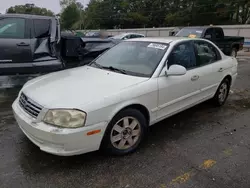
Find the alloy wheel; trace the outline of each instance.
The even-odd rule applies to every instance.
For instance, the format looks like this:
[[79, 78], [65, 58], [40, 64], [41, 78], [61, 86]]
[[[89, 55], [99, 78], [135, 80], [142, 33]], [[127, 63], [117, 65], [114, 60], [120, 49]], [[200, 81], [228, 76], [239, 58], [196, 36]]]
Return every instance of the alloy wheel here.
[[141, 133], [141, 125], [137, 119], [133, 117], [125, 117], [121, 119], [113, 126], [113, 127], [111, 131], [110, 137], [112, 145], [116, 148], [120, 150], [124, 150], [128, 149], [132, 147], [136, 144], [140, 137]]

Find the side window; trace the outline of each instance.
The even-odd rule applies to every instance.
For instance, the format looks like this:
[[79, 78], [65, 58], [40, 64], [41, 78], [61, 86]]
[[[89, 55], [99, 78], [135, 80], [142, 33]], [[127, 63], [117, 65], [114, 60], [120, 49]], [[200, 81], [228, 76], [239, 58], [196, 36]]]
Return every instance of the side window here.
[[131, 38], [141, 38], [143, 36], [140, 35], [135, 34], [131, 35]]
[[17, 38], [21, 39], [25, 38], [25, 19], [19, 18], [0, 18], [0, 38]]
[[35, 19], [34, 22], [34, 28], [35, 38], [40, 38], [47, 37], [50, 33], [50, 20], [42, 19]]
[[224, 35], [223, 36], [223, 32], [222, 29], [216, 28], [215, 31], [215, 38], [218, 39], [222, 39]]
[[194, 42], [195, 46], [196, 53], [197, 59], [197, 66], [201, 66], [216, 62], [217, 61], [221, 59], [220, 55], [217, 49], [211, 44], [207, 42], [203, 41], [196, 41]]
[[205, 33], [205, 38], [208, 39], [212, 39], [213, 35], [213, 28], [208, 28]]
[[191, 42], [184, 42], [186, 43], [182, 43], [176, 46], [171, 53], [168, 59], [168, 67], [175, 64], [184, 66], [187, 69], [191, 69], [196, 67], [196, 61], [195, 54], [193, 46]]
[[132, 38], [138, 38], [138, 35], [133, 34], [129, 37]]
[[125, 36], [124, 36], [123, 40], [124, 38], [124, 40], [132, 38], [131, 37], [131, 35], [127, 35]]

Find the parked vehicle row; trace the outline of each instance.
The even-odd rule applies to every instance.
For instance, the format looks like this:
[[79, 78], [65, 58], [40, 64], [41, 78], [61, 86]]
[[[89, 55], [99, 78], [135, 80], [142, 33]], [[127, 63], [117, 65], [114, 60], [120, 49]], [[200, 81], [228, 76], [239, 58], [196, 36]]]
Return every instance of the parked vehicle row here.
[[207, 40], [193, 38], [167, 37], [165, 38], [138, 38], [125, 40], [111, 48], [87, 65], [80, 67], [48, 74], [29, 81], [24, 85], [12, 106], [18, 125], [26, 136], [43, 151], [53, 154], [65, 156], [76, 155], [101, 149], [116, 155], [124, 155], [135, 151], [146, 137], [148, 127], [166, 118], [207, 100], [211, 101], [218, 106], [222, 106], [226, 101], [231, 87], [234, 83], [237, 76], [237, 58], [227, 56], [213, 43]]
[[40, 16], [34, 15], [12, 14], [0, 15], [0, 74], [4, 75], [27, 74], [44, 73], [52, 72], [69, 68], [89, 63], [99, 55], [108, 49], [114, 46], [121, 41], [113, 39], [92, 38], [75, 36], [70, 33], [64, 32], [61, 34], [59, 21], [53, 17]]
[[76, 36], [73, 32], [69, 31], [61, 32], [59, 21], [54, 17], [39, 16], [35, 15], [11, 14], [0, 15], [0, 74], [3, 75], [28, 74], [45, 73], [52, 72], [87, 64], [100, 55], [100, 54], [114, 46], [123, 40], [131, 38], [143, 37], [143, 35], [132, 33], [123, 34], [113, 37], [109, 36], [105, 37], [100, 37], [105, 35], [100, 32], [88, 32], [84, 37]]

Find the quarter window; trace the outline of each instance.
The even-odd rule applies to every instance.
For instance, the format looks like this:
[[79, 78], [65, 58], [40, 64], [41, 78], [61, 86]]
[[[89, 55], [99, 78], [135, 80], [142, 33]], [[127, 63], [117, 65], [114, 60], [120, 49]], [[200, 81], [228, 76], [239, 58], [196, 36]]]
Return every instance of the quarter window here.
[[203, 41], [195, 41], [194, 44], [196, 52], [197, 62], [197, 66], [201, 66], [216, 62], [217, 61], [221, 59], [220, 55], [216, 48], [211, 44], [207, 42]]
[[218, 39], [223, 39], [224, 36], [223, 31], [222, 29], [216, 28], [215, 29], [215, 38]]
[[25, 19], [19, 18], [0, 18], [0, 38], [18, 38], [22, 39], [25, 38]]
[[171, 53], [168, 59], [168, 67], [175, 64], [183, 66], [187, 69], [191, 69], [196, 67], [196, 61], [195, 54], [193, 46], [191, 42], [186, 42], [181, 44], [180, 44], [175, 47]]

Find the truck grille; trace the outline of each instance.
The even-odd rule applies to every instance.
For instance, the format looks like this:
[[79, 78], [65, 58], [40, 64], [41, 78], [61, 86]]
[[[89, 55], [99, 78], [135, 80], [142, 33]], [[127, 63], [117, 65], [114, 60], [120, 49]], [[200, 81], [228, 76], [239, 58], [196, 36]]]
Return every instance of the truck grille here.
[[19, 103], [22, 109], [30, 115], [35, 118], [37, 118], [37, 117], [41, 111], [42, 110], [42, 106], [39, 105], [26, 96], [25, 94], [21, 93], [19, 100]]

